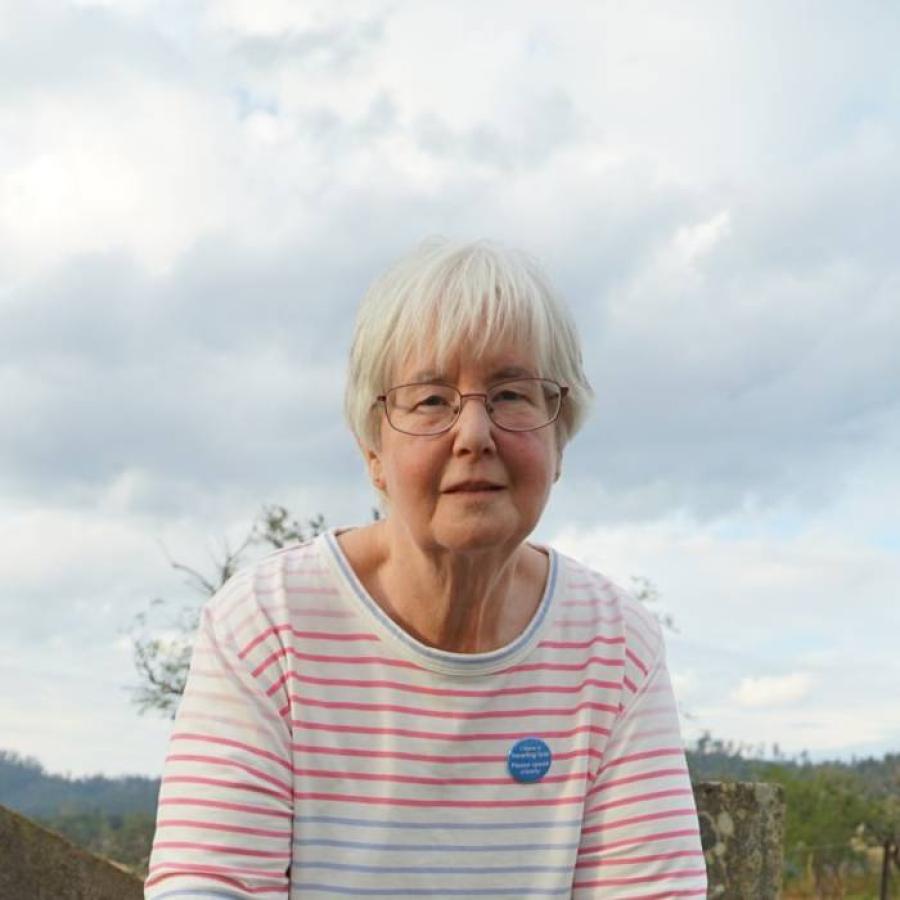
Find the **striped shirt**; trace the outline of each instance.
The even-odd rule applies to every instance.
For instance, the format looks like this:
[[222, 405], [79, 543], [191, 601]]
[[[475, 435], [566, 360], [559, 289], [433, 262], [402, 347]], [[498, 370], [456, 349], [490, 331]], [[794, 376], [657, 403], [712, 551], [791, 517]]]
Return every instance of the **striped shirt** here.
[[[307, 543], [280, 551], [234, 577], [206, 606], [162, 778], [157, 828], [146, 888], [146, 898], [409, 897], [570, 897], [637, 898], [705, 897], [706, 877], [694, 804], [659, 627], [643, 607], [598, 574], [551, 549], [546, 591], [530, 624], [512, 643], [488, 653], [460, 654], [425, 646], [402, 629], [366, 594], [331, 531]], [[510, 753], [518, 741], [536, 737], [551, 751], [550, 769], [533, 783], [513, 778]]]

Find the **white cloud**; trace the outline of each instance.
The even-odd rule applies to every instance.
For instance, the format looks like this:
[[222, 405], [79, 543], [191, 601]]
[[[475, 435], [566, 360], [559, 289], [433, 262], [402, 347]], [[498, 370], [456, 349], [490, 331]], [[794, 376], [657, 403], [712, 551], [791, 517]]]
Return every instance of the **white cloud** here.
[[[813, 641], [826, 631], [843, 642], [847, 636], [843, 626], [851, 597], [856, 614], [890, 627], [900, 623], [900, 611], [883, 601], [900, 575], [900, 561], [895, 553], [843, 533], [841, 521], [801, 519], [800, 527], [787, 516], [743, 513], [704, 524], [684, 515], [649, 522], [621, 523], [584, 529], [569, 526], [552, 536], [552, 544], [627, 584], [632, 575], [648, 576], [660, 589], [661, 597], [687, 635], [711, 645], [757, 648], [760, 655], [773, 645], [772, 636], [788, 635]], [[887, 634], [876, 639], [880, 650], [889, 647]]]
[[186, 88], [125, 80], [94, 95], [58, 96], [33, 106], [26, 97], [18, 104], [5, 104], [0, 126], [20, 134], [20, 147], [0, 178], [0, 243], [5, 251], [7, 274], [22, 277], [52, 267], [74, 255], [126, 250], [153, 272], [164, 272], [200, 235], [220, 227], [227, 219], [233, 192], [221, 190], [230, 181], [219, 142], [227, 136], [227, 110]]
[[731, 217], [728, 210], [724, 210], [701, 222], [683, 226], [677, 230], [673, 238], [672, 249], [678, 260], [684, 267], [691, 267], [700, 262], [703, 256], [711, 252], [722, 240], [726, 238], [730, 229]]
[[51, 771], [72, 773], [77, 776], [102, 772], [109, 775], [159, 773], [172, 724], [167, 719], [151, 716], [138, 717], [125, 687], [134, 682], [131, 665], [111, 648], [79, 647], [67, 642], [36, 661], [26, 653], [5, 652], [0, 673], [7, 684], [16, 684], [16, 691], [6, 691], [0, 699], [0, 719], [3, 723], [2, 749], [35, 756]]
[[[652, 522], [617, 523], [585, 529], [570, 526], [547, 536], [550, 543], [628, 586], [633, 575], [647, 576], [659, 590], [661, 611], [672, 615], [678, 632], [667, 634], [668, 658], [684, 719], [684, 736], [692, 740], [708, 729], [714, 736], [753, 745], [778, 743], [790, 753], [849, 754], [885, 753], [900, 742], [900, 711], [895, 696], [900, 674], [893, 638], [900, 626], [900, 609], [886, 601], [900, 578], [900, 559], [896, 551], [845, 533], [841, 503], [831, 519], [745, 513], [703, 524], [685, 516]], [[855, 507], [858, 503], [848, 496], [845, 504]]]
[[744, 677], [738, 686], [732, 693], [732, 699], [741, 706], [752, 708], [764, 707], [769, 708], [795, 705], [807, 697], [813, 686], [813, 680], [809, 673], [798, 672], [780, 676]]
[[[315, 2], [297, 4], [287, 0], [219, 0], [204, 5], [207, 22], [212, 26], [250, 35], [278, 35], [326, 27], [344, 22], [351, 12], [349, 3], [339, 1], [331, 3]], [[357, 11], [361, 4], [353, 4]]]

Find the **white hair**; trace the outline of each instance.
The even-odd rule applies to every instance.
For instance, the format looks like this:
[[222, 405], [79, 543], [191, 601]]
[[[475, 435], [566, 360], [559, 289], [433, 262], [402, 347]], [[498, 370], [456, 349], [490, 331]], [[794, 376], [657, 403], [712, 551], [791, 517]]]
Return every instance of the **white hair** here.
[[525, 254], [487, 241], [460, 243], [432, 237], [396, 263], [370, 286], [359, 307], [350, 354], [344, 411], [350, 426], [362, 447], [378, 448], [380, 427], [376, 399], [390, 388], [398, 368], [412, 354], [424, 353], [440, 371], [463, 347], [476, 358], [506, 339], [533, 352], [540, 375], [569, 387], [556, 427], [560, 448], [573, 437], [585, 418], [593, 393], [583, 371], [579, 339], [570, 315], [535, 262]]

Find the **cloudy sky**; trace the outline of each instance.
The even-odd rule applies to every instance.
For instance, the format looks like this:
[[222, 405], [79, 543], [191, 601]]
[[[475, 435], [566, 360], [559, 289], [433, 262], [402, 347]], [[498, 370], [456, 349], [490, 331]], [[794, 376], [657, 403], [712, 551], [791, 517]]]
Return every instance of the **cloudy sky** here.
[[222, 539], [237, 541], [265, 501], [344, 526], [367, 520], [374, 500], [339, 411], [353, 311], [367, 282], [396, 256], [429, 234], [494, 238], [535, 254], [568, 299], [581, 331], [597, 401], [592, 420], [568, 451], [563, 476], [536, 536], [628, 583], [634, 575], [652, 579], [677, 627], [668, 647], [689, 739], [701, 733], [823, 758], [900, 751], [900, 203], [900, 14], [895, 3], [546, 2], [294, 2], [290, 0], [0, 0], [0, 679], [0, 747], [36, 756], [54, 771], [159, 773], [169, 722], [135, 712], [129, 626], [154, 596], [176, 605], [192, 597], [163, 552], [203, 568]]

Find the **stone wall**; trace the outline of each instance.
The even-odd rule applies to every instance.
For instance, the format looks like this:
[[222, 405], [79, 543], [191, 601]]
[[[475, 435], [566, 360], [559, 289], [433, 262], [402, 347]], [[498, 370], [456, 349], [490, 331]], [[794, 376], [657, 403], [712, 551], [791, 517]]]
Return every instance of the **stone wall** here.
[[76, 847], [64, 838], [38, 825], [21, 815], [0, 806], [0, 900], [142, 900], [143, 887], [140, 879], [111, 863]]
[[703, 846], [709, 881], [708, 897], [726, 900], [777, 900], [781, 895], [785, 811], [784, 789], [779, 785], [764, 783], [735, 783], [703, 782], [694, 786]]

